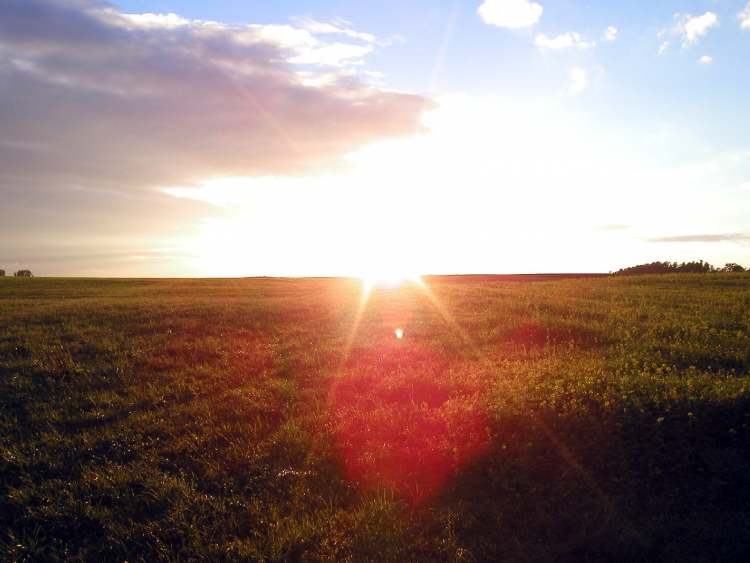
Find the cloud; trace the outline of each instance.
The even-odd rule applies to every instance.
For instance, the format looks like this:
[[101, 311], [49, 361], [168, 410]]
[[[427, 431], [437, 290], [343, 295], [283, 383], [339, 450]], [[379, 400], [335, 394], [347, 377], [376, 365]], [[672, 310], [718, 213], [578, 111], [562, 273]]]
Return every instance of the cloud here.
[[651, 238], [647, 239], [648, 242], [665, 243], [711, 243], [734, 242], [741, 242], [750, 241], [750, 235], [739, 233], [728, 233], [724, 234], [702, 234], [690, 235], [670, 236]]
[[707, 55], [703, 55], [698, 59], [698, 63], [704, 65], [709, 65], [713, 63], [713, 57]]
[[[111, 233], [102, 245], [140, 252], [147, 233], [160, 233], [205, 215], [206, 205], [155, 193], [163, 187], [196, 185], [207, 178], [311, 173], [345, 164], [345, 155], [374, 141], [411, 135], [420, 130], [420, 116], [432, 103], [424, 97], [375, 88], [357, 69], [362, 57], [378, 46], [370, 38], [347, 27], [338, 31], [290, 25], [229, 25], [216, 22], [188, 20], [174, 14], [126, 14], [105, 3], [92, 0], [3, 0], [0, 4], [0, 217], [0, 257], [20, 251], [19, 240], [36, 241], [37, 249], [62, 240], [81, 245], [94, 233]], [[108, 239], [127, 232], [127, 240]]]
[[[0, 120], [3, 124], [3, 137], [14, 142], [0, 144], [0, 187], [20, 182], [61, 189], [65, 186], [138, 187], [182, 184], [207, 177], [295, 172], [338, 157], [363, 144], [386, 137], [411, 134], [418, 128], [419, 116], [429, 102], [420, 96], [375, 89], [347, 70], [338, 80], [321, 66], [345, 67], [374, 48], [371, 44], [323, 43], [309, 31], [289, 26], [230, 26], [214, 22], [184, 20], [175, 15], [123, 14], [103, 3], [87, 1], [5, 0], [0, 6]], [[328, 79], [315, 88], [305, 84], [294, 65], [304, 64], [312, 75], [328, 73]]]
[[486, 0], [478, 7], [478, 13], [482, 19], [486, 24], [504, 28], [515, 29], [530, 27], [538, 22], [543, 12], [543, 6], [537, 3], [526, 0]]
[[559, 35], [555, 37], [549, 37], [542, 33], [535, 36], [535, 43], [538, 48], [543, 51], [548, 50], [562, 50], [572, 48], [585, 49], [595, 46], [596, 42], [587, 42], [579, 33], [571, 32]]
[[575, 95], [583, 92], [589, 86], [589, 80], [588, 73], [585, 69], [578, 67], [574, 67], [570, 72], [570, 83], [569, 90], [570, 94]]
[[116, 20], [120, 24], [132, 29], [145, 28], [143, 29], [174, 28], [189, 25], [190, 21], [173, 13], [163, 14], [148, 13], [134, 14], [119, 13], [114, 11], [110, 11], [109, 15], [112, 20]]
[[336, 44], [325, 45], [307, 50], [289, 59], [289, 62], [296, 64], [314, 64], [338, 67], [346, 66], [348, 64], [354, 64], [359, 65], [363, 64], [362, 58], [373, 51], [372, 45], [356, 45], [336, 43]]
[[719, 17], [713, 12], [708, 11], [700, 16], [692, 16], [688, 14], [676, 14], [675, 17], [676, 22], [673, 28], [673, 34], [682, 38], [682, 45], [684, 49], [696, 43], [699, 39], [707, 34], [710, 29], [719, 26]]
[[618, 29], [613, 26], [608, 26], [603, 35], [603, 40], [607, 42], [613, 42], [617, 39]]
[[663, 41], [660, 45], [658, 50], [658, 54], [661, 55], [668, 49], [670, 45], [670, 41]]
[[740, 22], [740, 28], [744, 30], [750, 30], [750, 1], [738, 15], [738, 18]]
[[329, 34], [344, 35], [351, 38], [374, 44], [379, 41], [374, 35], [369, 33], [359, 32], [351, 28], [349, 22], [340, 21], [335, 23], [331, 23], [319, 22], [313, 19], [305, 17], [293, 18], [295, 26], [308, 31], [313, 34]]

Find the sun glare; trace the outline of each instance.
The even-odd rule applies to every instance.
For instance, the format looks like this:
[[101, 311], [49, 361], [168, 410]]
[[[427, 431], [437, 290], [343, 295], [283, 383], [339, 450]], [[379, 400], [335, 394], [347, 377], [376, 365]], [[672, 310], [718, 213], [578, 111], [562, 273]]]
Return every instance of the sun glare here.
[[362, 282], [365, 292], [369, 293], [376, 288], [392, 289], [410, 283], [418, 283], [422, 280], [418, 274], [406, 273], [399, 271], [392, 271], [384, 270], [377, 272], [367, 273], [359, 276]]

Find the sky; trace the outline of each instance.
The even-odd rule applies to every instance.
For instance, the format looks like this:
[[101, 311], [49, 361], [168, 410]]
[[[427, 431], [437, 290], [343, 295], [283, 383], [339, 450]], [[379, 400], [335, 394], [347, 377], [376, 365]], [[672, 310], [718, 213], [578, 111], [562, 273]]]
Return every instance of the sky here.
[[604, 272], [656, 260], [750, 263], [750, 4], [745, 0], [632, 2], [539, 0], [294, 1], [96, 0], [3, 0], [0, 4], [0, 270], [32, 269], [37, 276], [284, 276], [355, 275], [389, 277], [430, 273]]

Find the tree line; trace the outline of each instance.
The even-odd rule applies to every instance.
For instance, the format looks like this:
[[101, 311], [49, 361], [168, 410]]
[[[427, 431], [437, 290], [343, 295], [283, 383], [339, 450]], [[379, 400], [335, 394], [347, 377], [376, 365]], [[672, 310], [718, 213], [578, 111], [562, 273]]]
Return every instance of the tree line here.
[[615, 275], [667, 274], [674, 273], [739, 273], [748, 271], [749, 270], [737, 263], [728, 263], [723, 266], [718, 268], [702, 260], [697, 261], [683, 262], [655, 262], [628, 267], [614, 272]]
[[[28, 270], [19, 270], [15, 272], [14, 271], [13, 276], [18, 277], [33, 277], [32, 271]], [[6, 271], [4, 269], [0, 269], [0, 277], [4, 277], [6, 275]]]

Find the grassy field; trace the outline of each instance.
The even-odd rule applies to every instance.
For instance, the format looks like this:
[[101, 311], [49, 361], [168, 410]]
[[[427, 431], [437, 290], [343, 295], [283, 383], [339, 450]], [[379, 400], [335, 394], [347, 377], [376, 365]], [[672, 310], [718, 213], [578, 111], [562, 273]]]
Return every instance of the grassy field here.
[[0, 560], [127, 560], [574, 561], [750, 561], [750, 274], [695, 275], [512, 282], [491, 280], [431, 279], [427, 285], [375, 290], [364, 304], [360, 284], [350, 280], [114, 280], [0, 279]]

